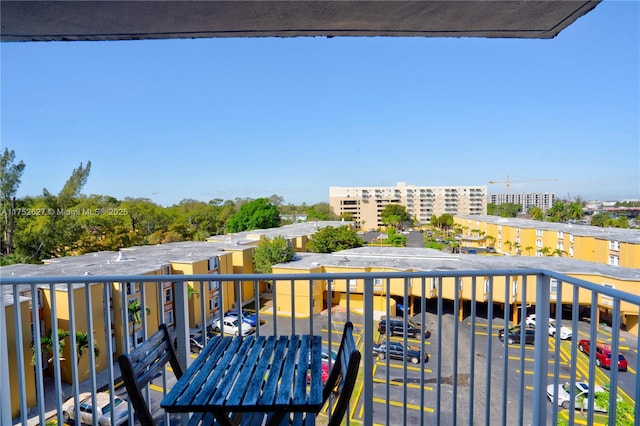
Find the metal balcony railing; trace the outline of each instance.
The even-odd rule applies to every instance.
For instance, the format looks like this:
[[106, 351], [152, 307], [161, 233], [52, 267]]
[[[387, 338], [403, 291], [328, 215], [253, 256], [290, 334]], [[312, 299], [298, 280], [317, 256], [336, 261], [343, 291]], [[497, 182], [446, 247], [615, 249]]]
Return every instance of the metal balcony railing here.
[[[0, 315], [0, 424], [43, 424], [65, 421], [62, 406], [66, 398], [108, 390], [111, 400], [119, 395], [126, 399], [115, 358], [152, 334], [161, 321], [172, 326], [181, 363], [188, 365], [196, 355], [191, 353], [190, 336], [206, 344], [212, 326], [228, 309], [240, 307], [257, 312], [256, 334], [321, 334], [329, 352], [336, 347], [344, 321], [353, 321], [363, 359], [346, 422], [357, 424], [503, 424], [617, 424], [640, 424], [638, 409], [627, 413], [622, 410], [640, 399], [638, 344], [638, 337], [621, 330], [621, 318], [628, 312], [639, 314], [640, 297], [546, 270], [505, 270], [322, 274], [101, 276], [17, 278], [3, 277], [0, 282], [4, 303]], [[565, 341], [545, 325], [534, 328], [535, 344], [501, 342], [498, 330], [512, 328], [533, 312], [538, 320], [549, 317], [573, 330], [572, 340]], [[563, 405], [560, 396], [549, 399], [546, 391], [551, 384], [555, 390], [564, 383], [583, 382], [606, 389], [608, 413], [598, 414], [593, 392], [585, 399], [577, 395], [576, 386], [568, 386], [569, 401]], [[580, 353], [579, 340], [606, 341], [614, 355], [622, 350], [627, 357], [628, 372], [599, 368], [602, 361], [594, 350], [587, 356]], [[382, 316], [390, 317], [402, 313], [403, 332], [379, 334], [378, 322]], [[169, 373], [148, 389], [149, 402], [156, 404], [172, 384]], [[611, 315], [610, 328], [598, 323], [600, 309]], [[428, 360], [408, 355], [408, 346], [428, 355]], [[411, 327], [427, 328], [430, 332], [411, 335]], [[77, 401], [69, 410], [79, 414], [84, 407]], [[394, 359], [396, 348], [405, 348], [404, 356]], [[47, 330], [62, 330], [59, 339]], [[129, 424], [136, 422], [129, 406]], [[98, 414], [93, 412], [93, 424], [98, 424]], [[576, 410], [584, 403], [587, 410]]]

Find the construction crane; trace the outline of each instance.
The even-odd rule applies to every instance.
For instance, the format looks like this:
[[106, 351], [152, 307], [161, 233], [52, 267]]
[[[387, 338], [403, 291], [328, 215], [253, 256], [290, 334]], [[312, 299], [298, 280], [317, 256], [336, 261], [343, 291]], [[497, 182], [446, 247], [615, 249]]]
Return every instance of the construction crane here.
[[506, 193], [509, 193], [510, 187], [510, 183], [515, 182], [523, 182], [544, 181], [556, 181], [559, 179], [555, 178], [546, 178], [530, 179], [514, 180], [510, 180], [509, 176], [507, 176], [505, 181], [489, 181], [489, 184], [498, 184], [505, 183], [506, 187]]

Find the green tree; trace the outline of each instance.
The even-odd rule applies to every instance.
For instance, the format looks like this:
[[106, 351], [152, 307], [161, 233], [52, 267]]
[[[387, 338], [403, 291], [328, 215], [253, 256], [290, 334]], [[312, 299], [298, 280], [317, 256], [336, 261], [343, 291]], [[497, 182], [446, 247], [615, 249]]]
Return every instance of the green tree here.
[[561, 201], [556, 201], [553, 205], [547, 212], [547, 217], [550, 221], [555, 222], [564, 222], [567, 218], [567, 211], [565, 207], [565, 203]]
[[80, 192], [87, 180], [90, 172], [91, 162], [87, 162], [86, 168], [81, 163], [78, 168], [74, 169], [71, 175], [57, 196], [53, 195], [45, 188], [42, 196], [34, 199], [33, 208], [49, 212], [45, 215], [35, 216], [24, 229], [23, 244], [23, 250], [28, 251], [32, 257], [39, 259], [64, 256], [68, 254], [74, 254], [78, 248], [78, 244], [84, 231], [77, 218], [77, 210], [71, 208], [77, 205]]
[[590, 224], [593, 226], [604, 227], [606, 227], [610, 225], [612, 218], [610, 214], [606, 212], [597, 212], [599, 213], [594, 213], [591, 218]]
[[307, 247], [309, 251], [317, 253], [331, 253], [337, 251], [353, 248], [360, 247], [363, 245], [362, 239], [357, 235], [355, 231], [345, 225], [337, 228], [329, 226], [330, 227], [325, 227], [314, 233]]
[[[46, 357], [50, 355], [52, 356], [48, 360], [49, 364], [53, 362], [54, 345], [53, 330], [49, 328], [47, 335], [40, 338], [40, 345], [42, 354]], [[68, 331], [60, 329], [57, 330], [58, 348], [58, 353], [60, 360], [62, 360], [63, 352], [65, 345], [65, 340], [63, 340], [71, 334]], [[33, 353], [31, 362], [33, 366], [36, 364], [35, 353], [35, 349], [32, 344]]]
[[[85, 332], [76, 332], [76, 350], [78, 357], [78, 364], [83, 355], [85, 350], [89, 349], [89, 334]], [[98, 345], [94, 343], [94, 357], [97, 358], [100, 354], [100, 350]]]
[[307, 208], [305, 212], [307, 216], [307, 221], [315, 221], [320, 220], [322, 221], [337, 220], [341, 219], [331, 210], [329, 203], [317, 203]]
[[553, 253], [550, 247], [545, 247], [547, 246], [540, 248], [539, 252], [544, 256], [551, 256]]
[[584, 212], [583, 208], [582, 203], [575, 201], [565, 204], [565, 215], [566, 219], [571, 220], [579, 220], [584, 216]]
[[[137, 300], [132, 300], [128, 305], [127, 309], [129, 316], [129, 321], [135, 324], [141, 324], [142, 320], [142, 304]], [[150, 307], [144, 307], [148, 316], [150, 313]]]
[[18, 188], [21, 182], [21, 177], [25, 169], [25, 165], [23, 161], [15, 163], [15, 154], [13, 150], [9, 151], [6, 147], [0, 161], [0, 205], [2, 209], [2, 241], [0, 245], [0, 254], [12, 254], [13, 250], [13, 238], [15, 227], [15, 217], [16, 201], [15, 197]]
[[543, 221], [545, 217], [545, 213], [544, 212], [540, 207], [535, 206], [528, 208], [528, 212], [532, 219], [536, 220]]
[[239, 208], [238, 212], [230, 217], [226, 224], [227, 231], [233, 233], [256, 229], [264, 229], [278, 227], [280, 224], [280, 215], [278, 209], [265, 198], [260, 198], [246, 203]]
[[272, 272], [272, 266], [275, 264], [288, 262], [294, 259], [295, 255], [295, 251], [284, 237], [280, 236], [277, 236], [272, 239], [265, 239], [261, 241], [255, 249], [254, 258], [256, 272], [260, 273], [267, 274]]
[[504, 217], [516, 217], [519, 212], [521, 211], [522, 207], [520, 204], [511, 203], [507, 203], [497, 204], [487, 203], [487, 214]]
[[387, 235], [387, 239], [385, 240], [386, 244], [397, 247], [406, 247], [408, 239], [405, 235], [397, 232], [395, 228], [389, 228]]
[[411, 218], [409, 214], [406, 210], [405, 206], [399, 204], [394, 203], [390, 204], [387, 204], [381, 212], [380, 214], [381, 220], [383, 224], [392, 226], [395, 228], [397, 228], [404, 223], [410, 222]]

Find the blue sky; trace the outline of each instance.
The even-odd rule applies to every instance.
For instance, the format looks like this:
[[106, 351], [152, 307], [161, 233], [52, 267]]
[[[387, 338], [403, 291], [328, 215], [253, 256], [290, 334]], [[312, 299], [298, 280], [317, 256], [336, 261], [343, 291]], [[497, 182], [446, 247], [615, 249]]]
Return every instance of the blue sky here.
[[398, 181], [421, 186], [486, 185], [490, 193], [505, 192], [504, 182], [509, 175], [512, 192], [554, 192], [559, 196], [611, 200], [640, 197], [640, 2], [606, 0], [551, 40], [451, 38], [275, 38], [23, 43], [1, 43], [1, 147], [15, 150], [17, 159], [26, 163], [18, 196], [41, 194], [43, 187], [57, 194], [74, 168], [91, 160], [91, 173], [82, 193], [149, 198], [165, 207], [186, 198], [200, 200], [268, 197], [276, 193], [292, 204], [328, 202], [329, 186], [395, 186]]

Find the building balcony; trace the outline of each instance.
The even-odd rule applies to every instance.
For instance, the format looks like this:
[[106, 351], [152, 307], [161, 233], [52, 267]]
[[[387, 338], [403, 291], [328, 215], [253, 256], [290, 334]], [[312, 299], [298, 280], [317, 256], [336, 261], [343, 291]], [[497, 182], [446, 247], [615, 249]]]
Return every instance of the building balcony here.
[[[624, 416], [622, 424], [640, 424], [638, 412], [632, 410], [640, 396], [638, 379], [638, 337], [622, 329], [630, 317], [637, 319], [640, 297], [550, 271], [517, 269], [513, 270], [275, 274], [265, 275], [164, 275], [1, 278], [4, 309], [0, 310], [0, 424], [63, 424], [64, 414], [61, 408], [65, 400], [87, 391], [94, 395], [102, 391], [128, 400], [115, 359], [155, 332], [160, 323], [167, 323], [173, 331], [180, 362], [186, 367], [198, 356], [191, 352], [190, 336], [207, 345], [208, 327], [228, 310], [239, 307], [256, 313], [255, 335], [320, 334], [327, 349], [337, 350], [343, 323], [353, 321], [356, 340], [362, 354], [360, 373], [345, 422], [364, 425], [391, 424], [616, 424], [616, 414]], [[522, 323], [531, 314], [561, 323], [572, 331], [572, 340], [562, 340], [546, 323], [533, 331], [534, 343], [516, 342], [512, 336], [502, 343], [498, 332]], [[621, 352], [628, 362], [627, 371], [604, 369], [595, 351], [586, 356], [578, 342], [584, 339], [606, 343], [613, 353]], [[566, 383], [582, 382], [605, 389], [605, 398], [594, 405], [593, 395], [585, 399], [576, 395], [576, 387], [570, 387], [567, 402], [547, 398], [548, 386], [556, 389]], [[379, 334], [378, 323], [381, 317], [401, 315], [406, 328], [411, 321], [428, 328], [430, 334], [408, 335]], [[428, 354], [428, 362], [411, 357], [396, 359], [389, 350], [374, 356], [374, 345], [413, 347]], [[148, 388], [149, 404], [156, 405], [175, 381], [169, 369]], [[187, 417], [165, 418], [165, 423], [183, 424]], [[48, 339], [50, 329], [63, 331], [59, 338]], [[129, 406], [129, 424], [135, 424], [134, 411]], [[605, 406], [608, 413], [598, 413], [592, 408]], [[157, 408], [158, 420], [167, 415]], [[630, 406], [630, 413], [618, 414]], [[585, 401], [586, 410], [577, 409]]]

